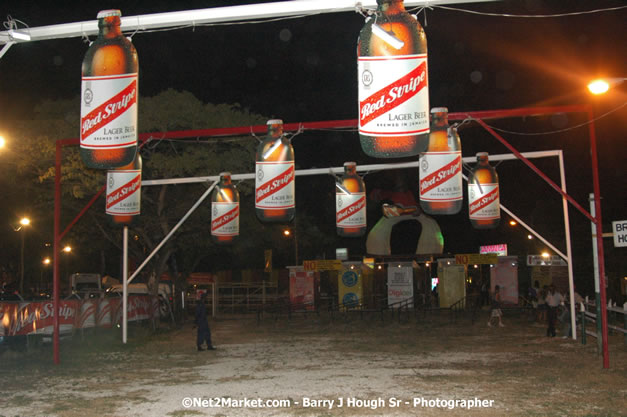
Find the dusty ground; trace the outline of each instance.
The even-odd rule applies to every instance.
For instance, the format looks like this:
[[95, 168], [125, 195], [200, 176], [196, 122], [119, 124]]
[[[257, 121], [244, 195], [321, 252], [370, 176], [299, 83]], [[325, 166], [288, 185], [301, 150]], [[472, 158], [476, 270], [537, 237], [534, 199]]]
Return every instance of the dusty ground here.
[[[146, 329], [134, 328], [127, 346], [120, 345], [118, 334], [101, 334], [81, 340], [80, 335], [62, 344], [62, 365], [51, 365], [50, 346], [36, 347], [26, 354], [10, 351], [0, 355], [0, 416], [236, 416], [387, 416], [436, 415], [459, 416], [627, 416], [627, 350], [621, 336], [613, 335], [610, 342], [611, 369], [604, 371], [592, 338], [587, 345], [559, 338], [549, 339], [544, 336], [544, 326], [517, 317], [505, 317], [506, 328], [488, 328], [482, 320], [473, 326], [468, 319], [454, 324], [446, 317], [400, 323], [374, 317], [362, 320], [356, 315], [347, 320], [309, 317], [265, 321], [258, 326], [253, 317], [224, 317], [211, 322], [217, 351], [196, 352], [192, 326], [150, 334]], [[288, 400], [290, 405], [280, 408], [258, 408], [251, 403], [226, 406], [225, 402], [247, 400]], [[205, 407], [199, 402], [187, 408], [183, 405], [186, 398], [196, 398], [207, 405], [220, 400], [222, 407]], [[485, 400], [488, 407], [467, 409], [467, 400]], [[334, 400], [333, 405], [307, 402], [306, 398], [313, 400]], [[455, 408], [447, 408], [454, 405], [451, 400], [460, 400]]]

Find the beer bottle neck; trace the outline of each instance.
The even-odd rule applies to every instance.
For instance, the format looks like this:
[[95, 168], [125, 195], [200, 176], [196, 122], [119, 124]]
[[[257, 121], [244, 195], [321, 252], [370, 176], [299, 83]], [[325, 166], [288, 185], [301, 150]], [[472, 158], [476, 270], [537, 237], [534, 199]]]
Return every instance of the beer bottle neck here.
[[448, 115], [445, 113], [437, 113], [433, 114], [433, 125], [439, 127], [444, 127], [448, 126]]
[[99, 32], [99, 36], [106, 38], [112, 38], [122, 36], [121, 27], [121, 21], [119, 16], [109, 16], [99, 19], [98, 23], [100, 34]]
[[383, 12], [388, 14], [392, 14], [401, 13], [406, 11], [404, 5], [403, 0], [377, 0], [379, 6], [378, 9]]

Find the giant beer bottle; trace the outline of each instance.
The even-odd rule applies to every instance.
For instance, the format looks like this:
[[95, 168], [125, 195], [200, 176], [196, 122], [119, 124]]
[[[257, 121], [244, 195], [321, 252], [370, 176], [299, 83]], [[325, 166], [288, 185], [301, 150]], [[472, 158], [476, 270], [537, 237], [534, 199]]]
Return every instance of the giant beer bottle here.
[[336, 220], [337, 232], [339, 236], [348, 237], [359, 237], [365, 234], [367, 225], [366, 218], [366, 194], [365, 185], [361, 177], [356, 173], [356, 162], [346, 162], [344, 165], [344, 174], [341, 179], [342, 182], [336, 183]]
[[487, 152], [480, 152], [476, 154], [477, 158], [477, 163], [468, 177], [468, 186], [469, 216], [472, 226], [477, 229], [489, 229], [497, 227], [500, 221], [500, 213], [499, 190], [498, 177], [494, 168], [489, 164]]
[[424, 212], [431, 214], [455, 214], [460, 212], [463, 202], [462, 166], [461, 145], [460, 139], [456, 129], [449, 126], [448, 121], [448, 109], [443, 107], [431, 109], [432, 118], [427, 152], [421, 153], [419, 167], [420, 187], [419, 191], [420, 197], [420, 204]]
[[256, 156], [256, 171], [255, 206], [258, 219], [263, 222], [289, 222], [293, 220], [295, 212], [295, 174], [294, 151], [289, 139], [283, 135], [283, 121], [278, 119], [268, 120], [268, 133], [266, 137], [258, 146]]
[[415, 18], [405, 11], [403, 0], [377, 0], [378, 8], [374, 16], [369, 18], [360, 33], [358, 44], [358, 73], [359, 131], [362, 148], [366, 154], [374, 157], [387, 158], [412, 156], [424, 151], [427, 143], [429, 130], [429, 109], [427, 55], [427, 44], [425, 32]]
[[141, 196], [142, 159], [138, 152], [135, 158], [129, 165], [107, 171], [106, 200], [106, 212], [112, 225], [128, 225], [132, 224], [134, 219], [140, 214]]
[[98, 13], [99, 34], [88, 50], [82, 64], [81, 109], [80, 154], [87, 167], [106, 169], [128, 165], [134, 160], [137, 148], [138, 57], [134, 45], [121, 33], [120, 22], [120, 10], [105, 10]]
[[212, 193], [211, 204], [211, 235], [214, 242], [221, 243], [233, 243], [239, 234], [239, 219], [240, 211], [239, 194], [235, 186], [232, 184], [230, 172], [224, 172], [220, 174], [220, 180]]

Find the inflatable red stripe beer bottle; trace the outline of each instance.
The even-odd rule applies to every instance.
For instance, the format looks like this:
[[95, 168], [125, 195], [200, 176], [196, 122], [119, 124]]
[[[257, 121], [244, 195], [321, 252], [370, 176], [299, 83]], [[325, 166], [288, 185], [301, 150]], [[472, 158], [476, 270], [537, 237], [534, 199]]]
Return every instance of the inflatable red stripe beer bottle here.
[[369, 17], [360, 33], [358, 44], [358, 75], [359, 131], [362, 148], [366, 154], [375, 157], [387, 158], [412, 156], [424, 151], [427, 143], [429, 130], [429, 104], [428, 89], [427, 44], [425, 31], [413, 16], [406, 12], [402, 0], [377, 0], [378, 8], [374, 15]]
[[128, 165], [134, 160], [137, 148], [138, 57], [134, 46], [121, 32], [120, 10], [105, 10], [98, 13], [99, 34], [86, 53], [82, 65], [81, 108], [80, 153], [83, 161], [90, 168], [108, 169]]
[[256, 156], [256, 171], [255, 206], [258, 219], [263, 222], [289, 222], [293, 220], [295, 212], [295, 174], [294, 151], [289, 139], [283, 135], [283, 121], [278, 119], [268, 120], [268, 133], [266, 137], [258, 146]]
[[336, 183], [336, 220], [337, 232], [339, 236], [348, 237], [359, 237], [365, 234], [367, 225], [366, 218], [366, 194], [365, 185], [361, 177], [356, 173], [356, 162], [346, 162], [344, 165], [344, 173], [340, 182]]
[[233, 243], [239, 235], [239, 223], [240, 209], [239, 194], [237, 189], [232, 183], [230, 172], [224, 172], [220, 174], [220, 180], [213, 191], [211, 199], [211, 235], [214, 242], [224, 244]]
[[463, 202], [462, 166], [461, 145], [460, 139], [456, 129], [449, 126], [448, 121], [448, 109], [443, 107], [431, 109], [432, 118], [427, 151], [421, 154], [419, 164], [420, 187], [419, 185], [420, 204], [424, 212], [437, 215], [442, 214], [450, 215], [458, 213], [461, 209]]
[[142, 160], [138, 152], [136, 158], [131, 163], [126, 166], [107, 171], [106, 198], [106, 212], [112, 225], [128, 225], [132, 224], [134, 219], [140, 214], [141, 196]]
[[477, 158], [477, 163], [468, 177], [468, 187], [469, 215], [472, 226], [477, 229], [489, 229], [497, 227], [500, 222], [500, 211], [499, 190], [498, 177], [494, 168], [489, 164], [487, 152], [480, 152], [476, 154]]

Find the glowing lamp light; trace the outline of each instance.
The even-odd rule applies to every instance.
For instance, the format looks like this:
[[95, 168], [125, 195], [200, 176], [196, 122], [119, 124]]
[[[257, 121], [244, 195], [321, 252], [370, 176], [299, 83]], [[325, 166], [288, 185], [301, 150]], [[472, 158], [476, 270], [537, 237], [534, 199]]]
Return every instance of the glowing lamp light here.
[[588, 90], [594, 95], [598, 95], [606, 93], [610, 88], [616, 85], [623, 83], [627, 78], [622, 78], [597, 79], [590, 82], [587, 86]]
[[528, 234], [527, 237], [529, 240], [533, 239], [533, 236], [530, 234]]
[[551, 255], [547, 252], [543, 252], [541, 255], [542, 257], [546, 259], [547, 258]]
[[509, 226], [516, 226], [517, 224], [517, 222], [513, 220], [510, 220], [509, 224], [511, 225]]
[[609, 83], [608, 83], [604, 80], [598, 79], [600, 80], [595, 80], [589, 83], [587, 87], [590, 92], [595, 95], [603, 94], [609, 90]]
[[289, 229], [285, 229], [283, 232], [284, 236], [290, 236], [291, 232]]
[[49, 257], [45, 257], [47, 258], [44, 258], [42, 262], [43, 262], [44, 265], [49, 265], [51, 263], [51, 259]]
[[72, 251], [72, 247], [68, 245], [66, 245], [62, 250], [63, 252], [70, 253]]
[[2, 136], [0, 136], [0, 148], [4, 148], [6, 144], [6, 141], [4, 137]]

